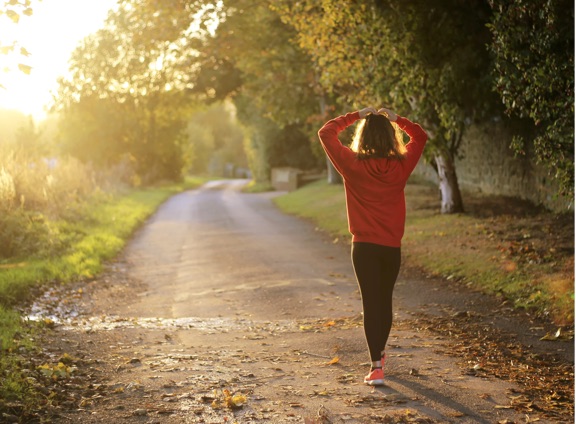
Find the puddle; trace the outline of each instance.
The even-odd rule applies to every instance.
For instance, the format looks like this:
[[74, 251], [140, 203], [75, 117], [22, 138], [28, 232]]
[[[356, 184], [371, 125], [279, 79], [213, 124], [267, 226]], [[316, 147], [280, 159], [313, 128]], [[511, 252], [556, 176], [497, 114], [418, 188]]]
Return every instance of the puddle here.
[[[24, 316], [31, 321], [50, 321], [61, 330], [90, 332], [95, 331], [110, 331], [118, 329], [137, 328], [155, 330], [193, 329], [210, 333], [234, 331], [251, 333], [253, 337], [259, 337], [258, 332], [273, 333], [279, 333], [324, 330], [336, 325], [335, 321], [325, 323], [323, 319], [313, 318], [291, 320], [257, 321], [236, 316], [228, 317], [182, 317], [176, 318], [154, 317], [131, 317], [112, 315], [104, 315], [92, 316], [86, 313], [86, 307], [82, 300], [84, 293], [82, 289], [72, 289], [68, 287], [53, 287], [45, 291], [43, 295], [39, 296]], [[338, 326], [343, 328], [352, 326], [356, 327], [355, 321], [357, 317], [338, 318]], [[238, 286], [238, 290], [253, 289], [254, 285], [244, 284]], [[330, 281], [322, 279], [314, 279], [318, 284], [333, 285]], [[276, 281], [275, 285], [282, 285], [288, 283], [284, 281]]]
[[186, 317], [174, 318], [152, 317], [123, 317], [110, 315], [94, 316], [89, 316], [81, 314], [78, 301], [83, 291], [58, 288], [51, 288], [36, 300], [26, 315], [27, 320], [40, 321], [49, 320], [63, 330], [68, 331], [107, 331], [124, 328], [138, 328], [159, 330], [166, 329], [195, 329], [209, 332], [214, 331], [223, 332], [227, 331], [276, 332], [296, 331], [300, 328], [297, 322], [288, 320], [270, 322], [249, 320], [236, 317]]
[[242, 331], [255, 332], [261, 331], [270, 332], [279, 332], [294, 331], [299, 328], [297, 324], [291, 321], [275, 322], [262, 322], [233, 318], [211, 318], [189, 317], [174, 318], [146, 317], [131, 317], [103, 316], [101, 317], [84, 317], [55, 321], [63, 330], [86, 331], [107, 331], [124, 328], [137, 328], [157, 330], [178, 329], [193, 329], [210, 332]]
[[77, 301], [82, 295], [82, 290], [65, 290], [57, 287], [49, 289], [33, 303], [26, 315], [27, 319], [34, 321], [49, 319], [57, 323], [64, 319], [72, 319], [77, 318], [80, 314]]

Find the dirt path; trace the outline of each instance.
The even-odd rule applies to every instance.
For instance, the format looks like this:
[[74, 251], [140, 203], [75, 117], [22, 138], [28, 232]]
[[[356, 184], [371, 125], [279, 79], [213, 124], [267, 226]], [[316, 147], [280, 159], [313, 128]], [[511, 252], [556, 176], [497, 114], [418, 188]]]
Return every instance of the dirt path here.
[[[68, 378], [62, 381], [47, 414], [57, 423], [385, 423], [403, 422], [468, 423], [573, 422], [566, 386], [573, 377], [573, 343], [538, 341], [549, 328], [512, 312], [491, 299], [406, 271], [399, 278], [396, 300], [396, 323], [389, 342], [386, 386], [374, 389], [361, 384], [369, 364], [361, 326], [360, 302], [346, 246], [333, 243], [307, 223], [280, 213], [269, 200], [274, 194], [243, 194], [238, 190], [245, 181], [221, 181], [171, 198], [133, 239], [120, 259], [95, 281], [50, 293], [36, 305], [39, 311], [56, 315], [57, 325], [47, 336], [45, 350], [55, 364], [60, 360], [70, 366]], [[542, 375], [543, 364], [551, 368], [550, 375]], [[567, 380], [560, 385], [558, 375]], [[560, 398], [552, 398], [554, 389]]]

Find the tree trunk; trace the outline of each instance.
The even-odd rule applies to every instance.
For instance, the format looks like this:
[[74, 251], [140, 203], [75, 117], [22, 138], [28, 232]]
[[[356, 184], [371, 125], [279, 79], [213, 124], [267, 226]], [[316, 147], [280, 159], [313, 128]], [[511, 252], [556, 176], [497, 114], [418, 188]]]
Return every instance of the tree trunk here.
[[458, 213], [464, 212], [463, 204], [456, 173], [453, 157], [447, 154], [436, 154], [434, 157], [440, 182], [439, 181], [439, 186], [441, 194], [441, 213], [445, 214]]
[[327, 166], [327, 180], [329, 184], [334, 184], [334, 185], [343, 183], [342, 177], [341, 176], [337, 171], [328, 157], [329, 156], [326, 156]]

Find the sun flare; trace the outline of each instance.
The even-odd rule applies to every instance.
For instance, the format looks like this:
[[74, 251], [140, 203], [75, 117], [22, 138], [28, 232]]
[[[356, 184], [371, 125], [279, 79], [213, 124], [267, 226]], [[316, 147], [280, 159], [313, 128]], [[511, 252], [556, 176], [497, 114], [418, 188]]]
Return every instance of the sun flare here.
[[0, 92], [0, 108], [15, 109], [32, 116], [37, 120], [43, 119], [46, 114], [45, 108], [50, 102], [52, 97], [51, 93], [57, 89], [57, 77], [67, 74], [69, 57], [79, 41], [102, 26], [109, 10], [115, 6], [117, 0], [87, 0], [80, 2], [76, 0], [46, 0], [32, 3], [33, 12], [32, 16], [22, 16], [18, 23], [13, 23], [4, 15], [0, 24], [0, 46], [17, 45], [9, 54], [0, 54]]

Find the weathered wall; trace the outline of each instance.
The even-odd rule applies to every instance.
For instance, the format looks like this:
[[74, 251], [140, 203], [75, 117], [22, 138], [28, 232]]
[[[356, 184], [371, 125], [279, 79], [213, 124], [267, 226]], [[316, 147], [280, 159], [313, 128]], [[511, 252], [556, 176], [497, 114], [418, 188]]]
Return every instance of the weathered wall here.
[[[527, 200], [539, 205], [543, 205], [549, 209], [561, 212], [574, 208], [572, 199], [560, 198], [556, 196], [556, 185], [553, 177], [547, 176], [547, 171], [540, 166], [535, 165], [530, 156], [522, 157], [516, 157], [509, 147], [512, 136], [512, 132], [504, 127], [500, 122], [489, 125], [483, 125], [471, 126], [465, 134], [461, 148], [463, 157], [456, 162], [457, 174], [461, 188], [472, 191], [478, 191], [483, 193], [516, 197]], [[437, 183], [437, 175], [430, 165], [422, 159], [414, 173]]]

